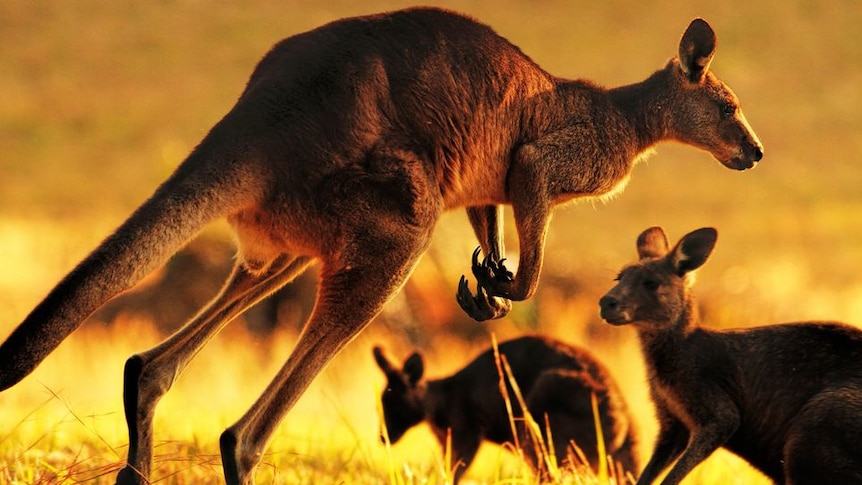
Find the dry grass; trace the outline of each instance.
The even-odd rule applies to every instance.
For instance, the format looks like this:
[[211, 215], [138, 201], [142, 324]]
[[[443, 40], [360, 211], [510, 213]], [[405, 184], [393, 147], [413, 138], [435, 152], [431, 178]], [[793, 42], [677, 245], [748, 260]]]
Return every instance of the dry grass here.
[[[92, 324], [74, 335], [26, 381], [2, 395], [4, 412], [0, 417], [0, 483], [77, 483], [112, 484], [125, 456], [127, 441], [121, 403], [121, 369], [124, 358], [158, 339], [146, 322], [127, 321], [110, 328]], [[382, 379], [367, 350], [387, 334], [378, 328], [361, 337], [330, 366], [294, 408], [277, 433], [257, 472], [257, 483], [391, 483], [395, 485], [446, 483], [452, 468], [425, 426], [412, 431], [389, 450], [379, 442], [376, 404]], [[285, 355], [294, 337], [280, 332], [264, 343], [244, 332], [228, 330], [201, 353], [160, 405], [156, 420], [157, 441], [153, 474], [154, 484], [222, 483], [217, 437], [221, 430], [239, 416], [280, 364], [272, 355]], [[466, 476], [467, 483], [504, 484], [536, 484], [528, 467], [511, 450], [486, 443]], [[729, 483], [723, 479], [743, 473], [747, 483], [756, 483], [758, 476], [735, 458], [719, 456], [697, 473], [702, 479], [690, 483]], [[572, 485], [627, 482], [611, 471], [611, 482], [603, 481], [582, 467], [561, 467], [554, 483]], [[446, 352], [428, 356], [439, 369], [443, 360], [463, 366]], [[635, 412], [640, 423], [649, 419], [649, 406], [637, 406]], [[480, 351], [463, 346], [462, 356]], [[639, 384], [622, 379], [624, 389]]]
[[[634, 237], [647, 225], [664, 224], [672, 238], [701, 225], [717, 226], [721, 235], [716, 252], [699, 277], [706, 320], [719, 327], [824, 317], [859, 322], [862, 311], [862, 169], [862, 113], [859, 89], [862, 84], [861, 4], [836, 1], [781, 3], [736, 0], [705, 5], [673, 0], [659, 9], [647, 2], [504, 2], [454, 0], [437, 4], [471, 13], [494, 26], [550, 71], [565, 77], [588, 77], [608, 86], [638, 81], [673, 55], [679, 34], [692, 17], [705, 16], [719, 32], [719, 49], [713, 68], [735, 89], [766, 148], [766, 158], [758, 169], [742, 175], [723, 169], [706, 154], [676, 146], [663, 146], [647, 164], [638, 167], [625, 194], [607, 205], [578, 204], [558, 211], [552, 226], [540, 293], [501, 321], [479, 325], [465, 320], [451, 297], [475, 243], [463, 214], [447, 214], [410, 284], [375, 323], [320, 376], [279, 429], [258, 472], [258, 483], [445, 483], [444, 460], [427, 429], [413, 431], [387, 454], [377, 437], [376, 391], [381, 382], [368, 350], [380, 340], [397, 351], [419, 344], [439, 376], [456, 369], [487, 344], [491, 329], [500, 339], [535, 330], [590, 347], [611, 368], [637, 415], [646, 454], [655, 431], [638, 352], [630, 331], [604, 328], [596, 315], [596, 301], [620, 265], [634, 257]], [[6, 335], [58, 279], [143, 200], [233, 103], [258, 57], [277, 39], [343, 16], [405, 6], [397, 1], [346, 2], [260, 1], [250, 4], [185, 2], [134, 4], [89, 0], [71, 5], [40, 2], [0, 2], [0, 94], [0, 335]], [[159, 338], [148, 322], [129, 316], [107, 328], [95, 320], [76, 333], [29, 378], [0, 397], [0, 483], [111, 483], [125, 456], [127, 441], [121, 402], [122, 363], [128, 355], [152, 345]], [[205, 349], [160, 405], [157, 417], [156, 483], [220, 483], [217, 435], [242, 413], [288, 354], [294, 337], [288, 329], [263, 342], [236, 326]], [[466, 477], [478, 483], [530, 483], [512, 452], [486, 445]], [[756, 483], [758, 475], [730, 454], [718, 453], [691, 475], [687, 483]], [[507, 243], [513, 255], [518, 245], [511, 231]], [[223, 225], [210, 232], [223, 239]]]

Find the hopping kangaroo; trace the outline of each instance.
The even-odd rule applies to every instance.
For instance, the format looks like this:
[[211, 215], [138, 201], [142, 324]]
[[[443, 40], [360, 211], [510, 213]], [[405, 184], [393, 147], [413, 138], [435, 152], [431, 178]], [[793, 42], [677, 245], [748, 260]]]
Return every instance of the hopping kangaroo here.
[[699, 328], [696, 304], [688, 286], [687, 275], [706, 261], [714, 246], [718, 232], [705, 227], [686, 235], [670, 250], [663, 230], [654, 226], [640, 235], [637, 244], [640, 261], [622, 270], [616, 286], [600, 299], [601, 316], [612, 325], [633, 324], [638, 332], [647, 366], [650, 386], [660, 426], [653, 453], [637, 484], [649, 484], [678, 458], [662, 484], [676, 484], [720, 446], [741, 456], [777, 483], [800, 484], [839, 484], [862, 483], [862, 381], [862, 330], [832, 322], [808, 322], [767, 326], [731, 331], [715, 331]]
[[[436, 221], [443, 211], [464, 206], [486, 257], [471, 268], [480, 286], [474, 296], [464, 280], [458, 291], [460, 305], [476, 319], [502, 317], [513, 301], [530, 298], [538, 282], [546, 231], [553, 206], [570, 198], [607, 195], [626, 180], [635, 160], [658, 141], [676, 140], [707, 150], [729, 169], [750, 169], [762, 156], [762, 147], [744, 118], [735, 94], [708, 69], [717, 43], [713, 31], [704, 20], [694, 20], [682, 36], [678, 55], [643, 82], [609, 90], [584, 81], [567, 81], [548, 74], [491, 28], [464, 16], [442, 10], [422, 8], [340, 20], [281, 41], [258, 64], [236, 104], [145, 203], [58, 284], [0, 346], [0, 391], [24, 378], [92, 312], [156, 268], [213, 219], [226, 217], [237, 235], [237, 263], [219, 295], [168, 340], [126, 361], [123, 396], [130, 441], [127, 466], [118, 475], [119, 484], [144, 483], [150, 474], [155, 406], [198, 350], [233, 317], [288, 282], [316, 260], [320, 266], [316, 305], [285, 365], [246, 414], [221, 434], [220, 446], [227, 483], [251, 483], [254, 468], [278, 423], [328, 361], [366, 325], [403, 283], [426, 248]], [[521, 251], [517, 274], [513, 275], [502, 265], [501, 210], [506, 203], [513, 207]]]
[[[547, 338], [528, 336], [501, 343], [497, 348], [511, 366], [512, 374], [524, 397], [529, 412], [544, 431], [546, 420], [550, 427], [555, 455], [561, 463], [568, 457], [572, 442], [580, 448], [594, 471], [598, 463], [597, 438], [590, 394], [596, 394], [607, 452], [625, 471], [637, 472], [634, 426], [621, 393], [605, 367], [585, 350]], [[441, 445], [446, 446], [447, 432], [451, 432], [451, 452], [455, 483], [471, 463], [483, 439], [499, 444], [514, 443], [512, 424], [500, 389], [500, 377], [492, 348], [484, 352], [464, 368], [449, 377], [432, 380], [423, 380], [424, 366], [421, 354], [414, 353], [407, 358], [400, 370], [388, 360], [380, 347], [374, 347], [374, 358], [388, 379], [382, 397], [384, 420], [391, 443], [397, 442], [407, 430], [427, 420]], [[508, 386], [514, 417], [520, 425], [519, 439], [529, 464], [542, 475], [548, 471], [541, 452], [521, 425], [523, 413]]]

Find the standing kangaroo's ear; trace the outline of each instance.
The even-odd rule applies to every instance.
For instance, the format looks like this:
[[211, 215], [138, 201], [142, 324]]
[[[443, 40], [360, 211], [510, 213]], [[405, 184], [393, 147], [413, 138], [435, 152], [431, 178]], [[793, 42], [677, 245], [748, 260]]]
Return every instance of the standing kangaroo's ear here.
[[424, 372], [424, 365], [423, 360], [420, 354], [414, 352], [404, 363], [403, 372], [408, 378], [411, 385], [414, 385], [421, 379]]
[[640, 259], [657, 258], [664, 257], [668, 252], [668, 241], [665, 232], [661, 227], [656, 226], [649, 228], [640, 234], [637, 240], [637, 250]]
[[714, 31], [707, 22], [697, 17], [690, 24], [681, 38], [679, 49], [679, 56], [680, 66], [687, 79], [694, 83], [700, 82], [707, 71], [715, 53], [717, 40]]
[[668, 256], [677, 276], [682, 276], [689, 272], [698, 268], [705, 263], [714, 248], [717, 238], [717, 233], [716, 229], [707, 227], [699, 229], [692, 232], [683, 237], [677, 244], [669, 256]]

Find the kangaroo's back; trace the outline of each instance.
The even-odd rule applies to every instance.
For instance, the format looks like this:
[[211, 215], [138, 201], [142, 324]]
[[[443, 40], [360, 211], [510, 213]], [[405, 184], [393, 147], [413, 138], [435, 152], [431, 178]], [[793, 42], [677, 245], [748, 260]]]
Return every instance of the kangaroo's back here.
[[[556, 340], [537, 335], [532, 335], [518, 338], [501, 343], [498, 347], [499, 354], [505, 358], [519, 387], [526, 393], [532, 389], [541, 375], [551, 369], [562, 369], [586, 372], [595, 376], [603, 375], [607, 372], [595, 358], [584, 350]], [[494, 387], [499, 392], [495, 379], [499, 379], [493, 348], [481, 354], [454, 375], [448, 378], [455, 381], [470, 380], [475, 382], [478, 395], [485, 395], [486, 389], [481, 389], [482, 386]]]
[[468, 198], [504, 199], [503, 183], [511, 152], [522, 134], [525, 105], [531, 97], [554, 88], [554, 79], [521, 51], [486, 25], [465, 16], [440, 9], [417, 8], [385, 14], [339, 20], [303, 34], [292, 36], [275, 45], [254, 70], [233, 116], [236, 126], [257, 126], [278, 149], [269, 151], [286, 155], [267, 163], [285, 167], [289, 176], [307, 183], [344, 168], [359, 167], [369, 152], [381, 151], [394, 159], [406, 153], [416, 154], [449, 208]]

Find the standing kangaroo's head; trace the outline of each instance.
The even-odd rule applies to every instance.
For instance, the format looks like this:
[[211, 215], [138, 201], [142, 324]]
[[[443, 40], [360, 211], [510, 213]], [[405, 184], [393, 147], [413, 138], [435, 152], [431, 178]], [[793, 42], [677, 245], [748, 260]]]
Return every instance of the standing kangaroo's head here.
[[670, 118], [668, 122], [671, 137], [708, 151], [720, 162], [728, 168], [739, 170], [751, 169], [763, 156], [763, 147], [744, 116], [738, 99], [730, 88], [710, 71], [709, 66], [715, 54], [717, 41], [715, 33], [707, 22], [701, 19], [694, 19], [681, 38], [678, 57], [672, 60], [667, 68], [671, 70], [671, 87], [667, 101], [670, 109], [664, 110]]
[[638, 262], [624, 268], [617, 278], [617, 283], [599, 302], [602, 319], [613, 325], [635, 324], [644, 330], [662, 330], [686, 324], [684, 317], [691, 308], [692, 300], [688, 275], [706, 262], [714, 247], [718, 232], [712, 228], [702, 228], [685, 235], [673, 249], [669, 249], [667, 237], [661, 227], [651, 227], [642, 233], [637, 240]]
[[377, 346], [373, 350], [375, 360], [387, 379], [387, 383], [381, 398], [384, 421], [390, 442], [395, 443], [412, 427], [422, 422], [425, 417], [424, 398], [424, 384], [421, 380], [424, 370], [423, 358], [417, 353], [413, 353], [405, 362], [402, 369], [398, 369], [386, 358], [381, 347]]

